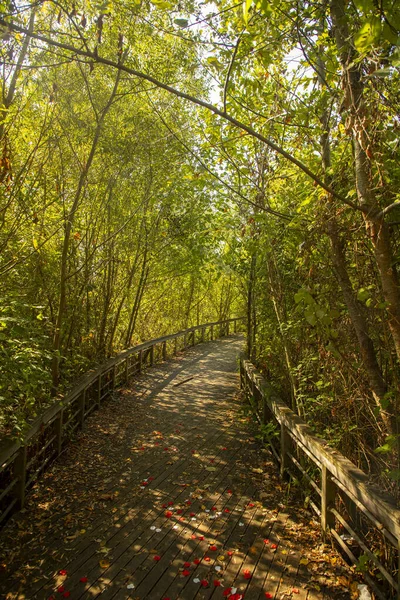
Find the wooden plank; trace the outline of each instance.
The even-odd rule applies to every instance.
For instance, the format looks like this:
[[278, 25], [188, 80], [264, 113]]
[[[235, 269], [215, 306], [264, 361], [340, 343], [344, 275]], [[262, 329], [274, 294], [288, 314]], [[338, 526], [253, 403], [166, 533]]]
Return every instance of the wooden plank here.
[[[368, 476], [349, 460], [335, 450], [329, 447], [327, 442], [316, 437], [310, 427], [277, 397], [271, 395], [268, 399], [269, 406], [279, 422], [287, 427], [315, 457], [316, 464], [320, 466], [324, 465], [329, 471], [336, 478], [374, 515], [379, 519], [396, 538], [400, 539], [400, 512], [391, 496], [383, 494], [369, 482]], [[244, 367], [252, 381], [253, 378], [254, 367], [244, 360]], [[263, 385], [267, 385], [265, 381], [261, 381]]]

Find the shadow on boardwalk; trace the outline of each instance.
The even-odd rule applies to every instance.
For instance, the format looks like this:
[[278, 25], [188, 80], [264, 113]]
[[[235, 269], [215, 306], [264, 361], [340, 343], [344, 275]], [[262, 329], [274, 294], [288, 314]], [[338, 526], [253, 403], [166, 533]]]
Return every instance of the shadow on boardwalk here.
[[253, 425], [241, 406], [238, 391], [237, 358], [243, 342], [238, 336], [195, 347], [174, 360], [156, 367], [119, 393], [88, 420], [86, 428], [68, 447], [58, 461], [37, 484], [29, 496], [25, 510], [7, 524], [1, 535], [1, 597], [6, 599], [99, 599], [201, 600], [230, 598], [249, 600], [272, 598], [316, 599], [322, 598], [350, 599], [350, 572], [337, 555], [321, 543], [318, 528], [310, 513], [288, 496], [288, 490], [279, 480], [268, 451], [262, 450], [254, 437]]

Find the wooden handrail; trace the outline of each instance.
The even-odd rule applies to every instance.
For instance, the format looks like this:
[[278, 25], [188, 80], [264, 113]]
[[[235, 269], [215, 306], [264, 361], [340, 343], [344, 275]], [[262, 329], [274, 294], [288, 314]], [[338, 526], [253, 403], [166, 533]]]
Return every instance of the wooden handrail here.
[[[334, 527], [341, 526], [350, 531], [354, 530], [336, 508], [335, 503], [338, 498], [339, 490], [344, 493], [348, 502], [366, 517], [373, 528], [384, 534], [386, 538], [393, 546], [395, 554], [399, 552], [400, 542], [400, 511], [397, 507], [394, 499], [388, 494], [383, 493], [369, 481], [367, 474], [336, 450], [330, 447], [327, 441], [316, 437], [310, 426], [290, 409], [276, 394], [271, 386], [256, 369], [249, 360], [241, 359], [240, 367], [241, 385], [257, 414], [259, 422], [265, 426], [269, 421], [267, 413], [276, 420], [280, 430], [280, 445], [278, 449], [271, 443], [273, 453], [278, 460], [282, 476], [288, 473], [294, 477], [290, 471], [290, 462], [308, 479], [312, 479], [299, 462], [290, 451], [288, 439], [293, 442], [296, 452], [305, 454], [320, 470], [320, 487], [312, 480], [312, 487], [317, 490], [320, 501], [320, 508], [311, 502], [320, 518], [323, 537], [328, 533], [332, 533], [334, 538], [343, 546], [343, 541]], [[397, 563], [390, 573], [380, 562], [378, 567], [397, 595], [400, 599], [399, 570]], [[357, 531], [354, 538], [364, 552], [367, 543]], [[368, 582], [374, 587], [377, 597], [386, 598], [371, 578], [367, 575]], [[354, 555], [348, 547], [347, 555]], [[367, 556], [372, 553], [368, 548]], [[378, 559], [374, 559], [375, 565]]]
[[[168, 343], [174, 342], [172, 354], [205, 341], [207, 330], [209, 340], [229, 334], [231, 324], [236, 333], [239, 324], [244, 321], [243, 316], [195, 326], [179, 332], [151, 340], [127, 349], [98, 367], [82, 376], [62, 400], [58, 400], [33, 421], [23, 439], [18, 441], [7, 438], [0, 444], [0, 523], [3, 524], [14, 511], [23, 507], [28, 489], [47, 466], [60, 454], [62, 447], [76, 429], [82, 427], [85, 419], [117, 387], [126, 382], [134, 375], [141, 373], [143, 367], [152, 365], [168, 358]], [[179, 339], [183, 339], [183, 346], [178, 349]], [[155, 351], [159, 346], [160, 350], [157, 357]], [[214, 332], [219, 327], [219, 336]], [[200, 331], [200, 337], [195, 336]]]

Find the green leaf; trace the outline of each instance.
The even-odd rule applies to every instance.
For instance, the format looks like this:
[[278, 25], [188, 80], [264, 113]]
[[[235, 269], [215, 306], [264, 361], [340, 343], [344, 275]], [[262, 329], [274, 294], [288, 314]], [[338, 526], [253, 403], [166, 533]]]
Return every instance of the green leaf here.
[[156, 8], [161, 9], [172, 9], [173, 7], [173, 5], [169, 2], [166, 0], [150, 0], [151, 2]]
[[362, 302], [364, 302], [370, 298], [370, 291], [364, 288], [360, 288], [357, 293], [357, 299]]
[[243, 5], [243, 15], [244, 21], [247, 27], [249, 15], [249, 10], [253, 2], [253, 0], [244, 0]]
[[188, 26], [188, 20], [183, 18], [178, 18], [174, 20], [174, 23], [179, 26], [179, 27], [184, 28]]
[[396, 469], [388, 472], [388, 477], [393, 480], [396, 481], [400, 481], [400, 469]]
[[354, 3], [357, 9], [364, 12], [364, 14], [366, 14], [374, 10], [374, 5], [372, 0], [354, 0]]
[[381, 23], [379, 17], [372, 16], [368, 19], [357, 33], [354, 38], [354, 44], [358, 52], [362, 54], [367, 52], [375, 45], [379, 42], [381, 31]]
[[397, 443], [397, 437], [399, 436], [394, 435], [390, 435], [386, 437], [386, 442], [383, 446], [377, 447], [374, 451], [375, 453], [380, 454], [388, 453], [392, 451], [394, 447]]

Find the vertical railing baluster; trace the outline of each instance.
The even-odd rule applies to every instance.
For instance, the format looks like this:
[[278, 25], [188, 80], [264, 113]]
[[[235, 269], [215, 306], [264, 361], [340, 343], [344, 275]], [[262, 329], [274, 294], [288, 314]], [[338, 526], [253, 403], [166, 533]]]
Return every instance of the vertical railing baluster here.
[[323, 539], [326, 540], [327, 535], [335, 525], [335, 516], [330, 512], [330, 508], [334, 508], [337, 489], [332, 480], [331, 475], [325, 465], [322, 465], [321, 470], [321, 527]]
[[17, 480], [16, 488], [17, 506], [20, 510], [24, 507], [25, 503], [26, 481], [27, 448], [25, 445], [19, 448], [13, 467], [14, 467], [14, 476]]

